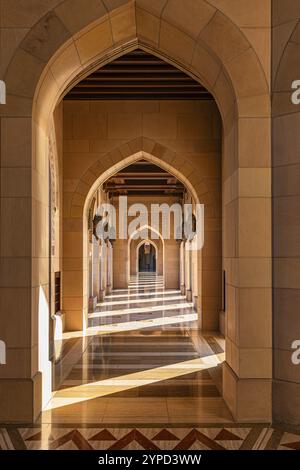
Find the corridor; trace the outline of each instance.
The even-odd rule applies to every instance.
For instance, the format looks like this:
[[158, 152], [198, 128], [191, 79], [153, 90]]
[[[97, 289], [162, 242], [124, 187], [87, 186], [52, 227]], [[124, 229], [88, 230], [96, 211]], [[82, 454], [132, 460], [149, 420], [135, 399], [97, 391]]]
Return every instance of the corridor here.
[[[107, 295], [104, 302], [98, 304], [96, 311], [89, 314], [89, 326], [86, 337], [74, 339], [71, 333], [64, 335], [70, 338], [65, 340], [62, 350], [67, 353], [56, 365], [56, 380], [54, 396], [43, 416], [43, 422], [73, 422], [78, 419], [83, 422], [128, 423], [169, 423], [230, 422], [231, 417], [221, 396], [221, 364], [224, 359], [224, 342], [222, 337], [210, 335], [200, 336], [197, 330], [197, 315], [191, 302], [187, 302], [178, 290], [165, 290], [163, 278], [152, 273], [140, 273], [140, 275], [132, 277], [127, 289], [115, 289], [111, 295]], [[79, 357], [80, 353], [84, 348], [83, 354]]]
[[221, 363], [224, 359], [224, 339], [218, 334], [200, 334], [197, 328], [197, 317], [192, 304], [176, 290], [165, 290], [163, 278], [151, 273], [142, 273], [132, 278], [127, 289], [115, 289], [89, 316], [89, 326], [84, 337], [81, 332], [65, 333], [63, 343], [57, 343], [57, 357], [54, 375], [54, 390], [53, 397], [37, 424], [29, 426], [17, 426], [0, 429], [0, 444], [3, 448], [66, 450], [124, 450], [128, 449], [163, 450], [218, 450], [294, 448], [299, 444], [299, 437], [265, 425], [234, 423], [222, 397]]
[[2, 0], [0, 8], [0, 94], [1, 186], [0, 279], [0, 449], [244, 449], [300, 449], [300, 371], [297, 346], [300, 336], [300, 271], [299, 250], [300, 228], [296, 215], [299, 211], [300, 139], [298, 132], [300, 120], [300, 60], [300, 1], [164, 0]]

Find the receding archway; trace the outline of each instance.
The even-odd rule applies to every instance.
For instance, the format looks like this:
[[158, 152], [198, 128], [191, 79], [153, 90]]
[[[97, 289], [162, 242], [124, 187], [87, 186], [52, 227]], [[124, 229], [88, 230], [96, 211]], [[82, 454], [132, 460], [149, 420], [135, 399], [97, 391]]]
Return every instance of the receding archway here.
[[[148, 160], [158, 166], [175, 175], [187, 188], [196, 204], [206, 201], [212, 205], [212, 215], [207, 214], [207, 219], [214, 218], [215, 211], [217, 211], [217, 204], [212, 197], [207, 198], [208, 189], [203, 181], [198, 187], [198, 192], [185, 174], [191, 174], [191, 169], [186, 164], [184, 157], [172, 151], [150, 139], [141, 138], [130, 142], [123, 149], [114, 152], [114, 164], [97, 177], [97, 173], [103, 169], [102, 161], [98, 161], [92, 165], [83, 177], [83, 183], [89, 174], [89, 188], [85, 183], [86, 193], [85, 200], [82, 196], [82, 185], [80, 181], [72, 196], [73, 209], [69, 213], [82, 213], [83, 219], [83, 225], [78, 227], [77, 233], [78, 245], [73, 252], [77, 253], [83, 248], [83, 267], [82, 276], [83, 282], [80, 277], [78, 282], [84, 286], [82, 301], [83, 309], [78, 311], [70, 311], [70, 322], [69, 329], [74, 330], [80, 330], [87, 322], [87, 294], [86, 296], [88, 281], [87, 277], [88, 269], [88, 253], [87, 228], [90, 204], [98, 187], [114, 174], [133, 163], [142, 159]], [[203, 273], [198, 278], [200, 283], [195, 288], [199, 296], [198, 310], [201, 314], [201, 320], [204, 326], [205, 321], [218, 323], [218, 309], [208, 311], [207, 316], [202, 308], [202, 303], [206, 295], [202, 291], [202, 284], [204, 279], [211, 274], [211, 266], [203, 266]], [[129, 252], [130, 242], [136, 232], [134, 232], [124, 246], [120, 246], [120, 251], [114, 254], [114, 260], [118, 263], [121, 259], [128, 267], [127, 273], [123, 273], [123, 277], [117, 287], [126, 287], [130, 274]], [[178, 282], [170, 274], [170, 285], [166, 277], [163, 268], [163, 274], [167, 282], [166, 286], [179, 288], [179, 265], [178, 268]], [[164, 265], [165, 253], [164, 242], [160, 233], [149, 225], [138, 228], [141, 230], [148, 229], [155, 232], [162, 241], [163, 245], [163, 267]], [[201, 266], [202, 251], [197, 251], [197, 258], [194, 265]], [[182, 172], [172, 166], [172, 162], [175, 158]], [[179, 251], [178, 243], [173, 239], [174, 248]], [[131, 155], [131, 152], [141, 146], [139, 152]], [[112, 153], [106, 156], [106, 161], [110, 161]], [[78, 233], [82, 228], [82, 235], [78, 238]], [[218, 251], [218, 243], [213, 250]], [[65, 235], [69, 239], [69, 231]], [[172, 252], [172, 243], [169, 248]], [[78, 277], [78, 268], [75, 273]], [[115, 163], [118, 156], [119, 162]], [[220, 228], [215, 229], [220, 233]], [[205, 254], [206, 247], [202, 250]], [[77, 288], [81, 289], [79, 283]], [[125, 152], [128, 152], [128, 157]]]
[[[28, 298], [33, 299], [23, 311], [23, 318], [27, 317], [27, 324], [36, 324], [40, 305], [39, 294], [43, 285], [47, 291], [49, 279], [44, 277], [44, 260], [48, 258], [48, 243], [42, 243], [40, 239], [48, 240], [47, 226], [44, 222], [47, 209], [47, 173], [49, 120], [58, 101], [68, 88], [90, 70], [110, 61], [112, 57], [139, 46], [151, 51], [172, 62], [205, 84], [215, 96], [223, 118], [224, 138], [224, 254], [223, 268], [226, 272], [227, 298], [227, 364], [225, 368], [225, 397], [237, 420], [270, 420], [271, 393], [270, 389], [271, 367], [270, 355], [271, 339], [270, 221], [270, 192], [264, 183], [269, 181], [270, 151], [268, 120], [270, 114], [268, 88], [263, 70], [255, 51], [241, 30], [222, 12], [203, 1], [199, 3], [199, 21], [183, 24], [182, 15], [174, 7], [173, 13], [164, 17], [163, 2], [158, 2], [154, 12], [147, 10], [143, 2], [128, 3], [124, 8], [95, 13], [87, 18], [74, 20], [71, 2], [61, 4], [61, 9], [53, 13], [55, 19], [59, 16], [62, 26], [60, 30], [44, 28], [46, 17], [42, 18], [26, 35], [11, 61], [5, 76], [8, 90], [5, 127], [8, 137], [3, 148], [4, 158], [10, 156], [14, 145], [11, 141], [10, 126], [20, 129], [20, 144], [26, 144], [26, 162], [32, 162], [32, 171], [28, 178], [35, 190], [31, 194], [32, 200], [19, 203], [14, 220], [23, 221], [26, 213], [26, 229], [28, 233], [17, 244], [20, 256], [15, 262], [23, 263], [28, 279], [32, 279]], [[249, 339], [247, 324], [249, 317], [255, 316], [257, 326], [263, 321], [257, 306], [258, 298], [260, 307], [268, 318], [268, 333], [260, 337], [258, 326]], [[66, 218], [77, 224], [82, 215], [82, 206], [66, 201]], [[25, 377], [32, 397], [41, 380], [39, 369], [27, 367], [31, 374]], [[22, 414], [21, 421], [31, 419], [39, 413], [39, 401], [29, 399], [30, 410]], [[71, 259], [66, 276], [76, 281], [75, 267], [82, 264], [82, 258]], [[50, 47], [44, 48], [44, 41], [31, 41], [46, 30]], [[30, 347], [33, 355], [37, 355], [35, 346], [39, 338], [32, 343], [30, 333], [24, 350]], [[11, 245], [16, 239], [12, 236], [11, 242], [7, 239], [7, 256], [16, 255]], [[10, 221], [6, 226], [13, 229], [7, 231], [8, 238], [19, 231]], [[258, 181], [257, 176], [263, 183], [258, 189], [256, 184], [244, 186], [241, 181]], [[34, 259], [38, 274], [32, 274], [28, 257]], [[196, 188], [201, 182], [194, 173], [188, 176]], [[258, 142], [262, 152], [258, 155], [253, 155], [253, 142]], [[140, 141], [132, 152], [140, 151], [143, 146]], [[258, 388], [262, 399], [258, 405], [256, 400]], [[93, 174], [87, 173], [88, 185], [93, 179]], [[260, 367], [253, 374], [253, 363]], [[18, 158], [24, 158], [25, 152], [19, 152]], [[247, 405], [254, 400], [256, 405], [252, 408]], [[156, 27], [148, 29], [149, 20]], [[76, 309], [83, 311], [79, 300]], [[19, 74], [21, 64], [26, 73]], [[114, 154], [107, 167], [114, 163]], [[98, 174], [107, 170], [102, 166]], [[30, 215], [30, 224], [24, 207]], [[247, 211], [253, 215], [245, 218]], [[35, 243], [27, 243], [32, 237]], [[245, 354], [251, 358], [245, 362]], [[81, 194], [77, 201], [86, 196]], [[16, 181], [16, 194], [19, 189]], [[231, 41], [235, 37], [233, 48]], [[256, 268], [260, 275], [256, 277]]]
[[141, 242], [136, 249], [136, 256], [137, 260], [136, 273], [137, 274], [145, 272], [156, 273], [157, 271], [157, 266], [158, 254], [156, 245], [150, 240], [146, 240]]
[[[130, 260], [129, 264], [128, 277], [128, 282], [132, 275], [138, 274], [138, 266], [137, 247], [143, 243], [143, 240], [139, 241], [139, 239], [135, 240], [135, 236], [140, 232], [143, 233], [147, 231], [151, 242], [155, 245], [156, 251], [156, 262], [157, 274], [164, 278], [165, 274], [165, 243], [163, 238], [161, 234], [158, 230], [154, 228], [149, 225], [144, 225], [132, 233], [128, 241], [128, 259]], [[156, 242], [150, 239], [155, 237]], [[136, 255], [133, 257], [130, 255], [132, 254]], [[154, 233], [154, 237], [150, 236]], [[134, 247], [133, 242], [136, 242]]]

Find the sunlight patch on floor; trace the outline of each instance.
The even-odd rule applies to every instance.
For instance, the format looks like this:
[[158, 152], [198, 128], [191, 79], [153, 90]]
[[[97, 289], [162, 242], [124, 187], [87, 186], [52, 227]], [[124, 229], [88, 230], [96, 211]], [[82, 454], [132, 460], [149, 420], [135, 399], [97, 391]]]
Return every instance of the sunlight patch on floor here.
[[72, 387], [55, 392], [52, 399], [45, 409], [45, 411], [54, 409], [86, 401], [95, 399], [123, 391], [159, 382], [195, 372], [197, 372], [215, 367], [225, 360], [225, 353], [208, 356], [165, 366], [133, 373], [126, 375]]
[[138, 313], [149, 313], [150, 315], [154, 312], [160, 312], [172, 310], [180, 310], [180, 309], [184, 310], [189, 308], [193, 308], [193, 303], [189, 302], [178, 304], [152, 306], [131, 308], [118, 310], [102, 311], [89, 314], [90, 319], [96, 318], [100, 318], [112, 316], [128, 315]]
[[63, 339], [77, 338], [85, 336], [94, 336], [122, 332], [126, 331], [130, 331], [160, 326], [177, 325], [175, 324], [185, 323], [196, 322], [198, 318], [198, 313], [193, 313], [191, 314], [184, 314], [176, 316], [134, 321], [130, 322], [105, 325], [98, 326], [94, 327], [90, 327], [85, 331], [68, 332], [63, 334]]

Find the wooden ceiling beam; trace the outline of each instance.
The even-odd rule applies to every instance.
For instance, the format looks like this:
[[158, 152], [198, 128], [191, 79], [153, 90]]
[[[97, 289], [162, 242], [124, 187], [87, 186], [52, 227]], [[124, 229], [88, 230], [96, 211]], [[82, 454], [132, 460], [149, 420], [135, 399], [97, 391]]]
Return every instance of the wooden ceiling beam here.
[[83, 90], [88, 89], [94, 91], [100, 90], [103, 88], [119, 88], [121, 87], [125, 89], [134, 88], [145, 88], [149, 89], [158, 88], [166, 88], [191, 89], [195, 89], [204, 93], [206, 93], [206, 89], [200, 89], [194, 82], [188, 83], [180, 83], [171, 81], [167, 82], [158, 82], [156, 83], [152, 81], [142, 82], [143, 81], [137, 82], [123, 81], [121, 84], [117, 82], [113, 83], [110, 81], [105, 82], [96, 82], [81, 83], [77, 85], [78, 90]]
[[183, 194], [183, 191], [173, 191], [175, 192], [167, 191], [155, 191], [151, 190], [147, 191], [132, 191], [110, 190], [109, 192], [108, 190], [109, 197], [113, 196], [114, 195], [119, 195], [138, 196], [136, 197], [145, 196], [151, 196], [155, 197], [160, 196], [167, 196], [178, 197], [182, 198]]
[[175, 67], [154, 56], [143, 51], [137, 50], [121, 57], [94, 72], [76, 85], [73, 88], [63, 99], [68, 100], [138, 100], [143, 99], [148, 100], [152, 99], [159, 100], [209, 100], [213, 99], [212, 95], [202, 86], [191, 77]]
[[184, 190], [184, 187], [180, 185], [175, 185], [171, 184], [165, 185], [153, 185], [135, 184], [129, 185], [125, 183], [124, 185], [118, 185], [120, 184], [112, 185], [114, 184], [105, 185], [105, 189], [110, 191], [111, 190], [123, 189], [130, 190], [140, 189], [147, 190], [160, 190], [173, 189]]

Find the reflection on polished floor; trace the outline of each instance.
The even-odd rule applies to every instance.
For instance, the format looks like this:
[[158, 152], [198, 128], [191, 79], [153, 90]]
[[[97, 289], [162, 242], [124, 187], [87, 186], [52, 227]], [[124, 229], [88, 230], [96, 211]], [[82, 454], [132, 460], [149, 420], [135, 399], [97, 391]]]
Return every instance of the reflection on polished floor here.
[[89, 315], [89, 328], [86, 337], [78, 337], [70, 335], [63, 341], [60, 358], [57, 362], [55, 373], [55, 391], [52, 399], [42, 416], [42, 423], [75, 423], [79, 422], [94, 423], [182, 423], [231, 422], [232, 418], [221, 396], [221, 364], [224, 359], [224, 341], [219, 335], [199, 335], [197, 328], [197, 316], [192, 305], [176, 290], [165, 290], [163, 279], [151, 273], [144, 273], [132, 279], [128, 288], [115, 290], [98, 306], [97, 310]]
[[57, 359], [54, 376], [54, 396], [37, 424], [29, 426], [15, 425], [0, 427], [0, 449], [99, 450], [217, 450], [300, 449], [300, 435], [274, 427], [256, 424], [234, 424], [221, 395], [221, 364], [224, 359], [224, 339], [216, 334], [200, 335], [197, 329], [197, 318], [192, 305], [177, 291], [165, 290], [162, 279], [150, 274], [141, 274], [138, 279], [133, 279], [127, 289], [115, 290], [90, 316], [88, 330], [84, 338], [80, 332], [66, 335], [65, 339], [56, 346]]

